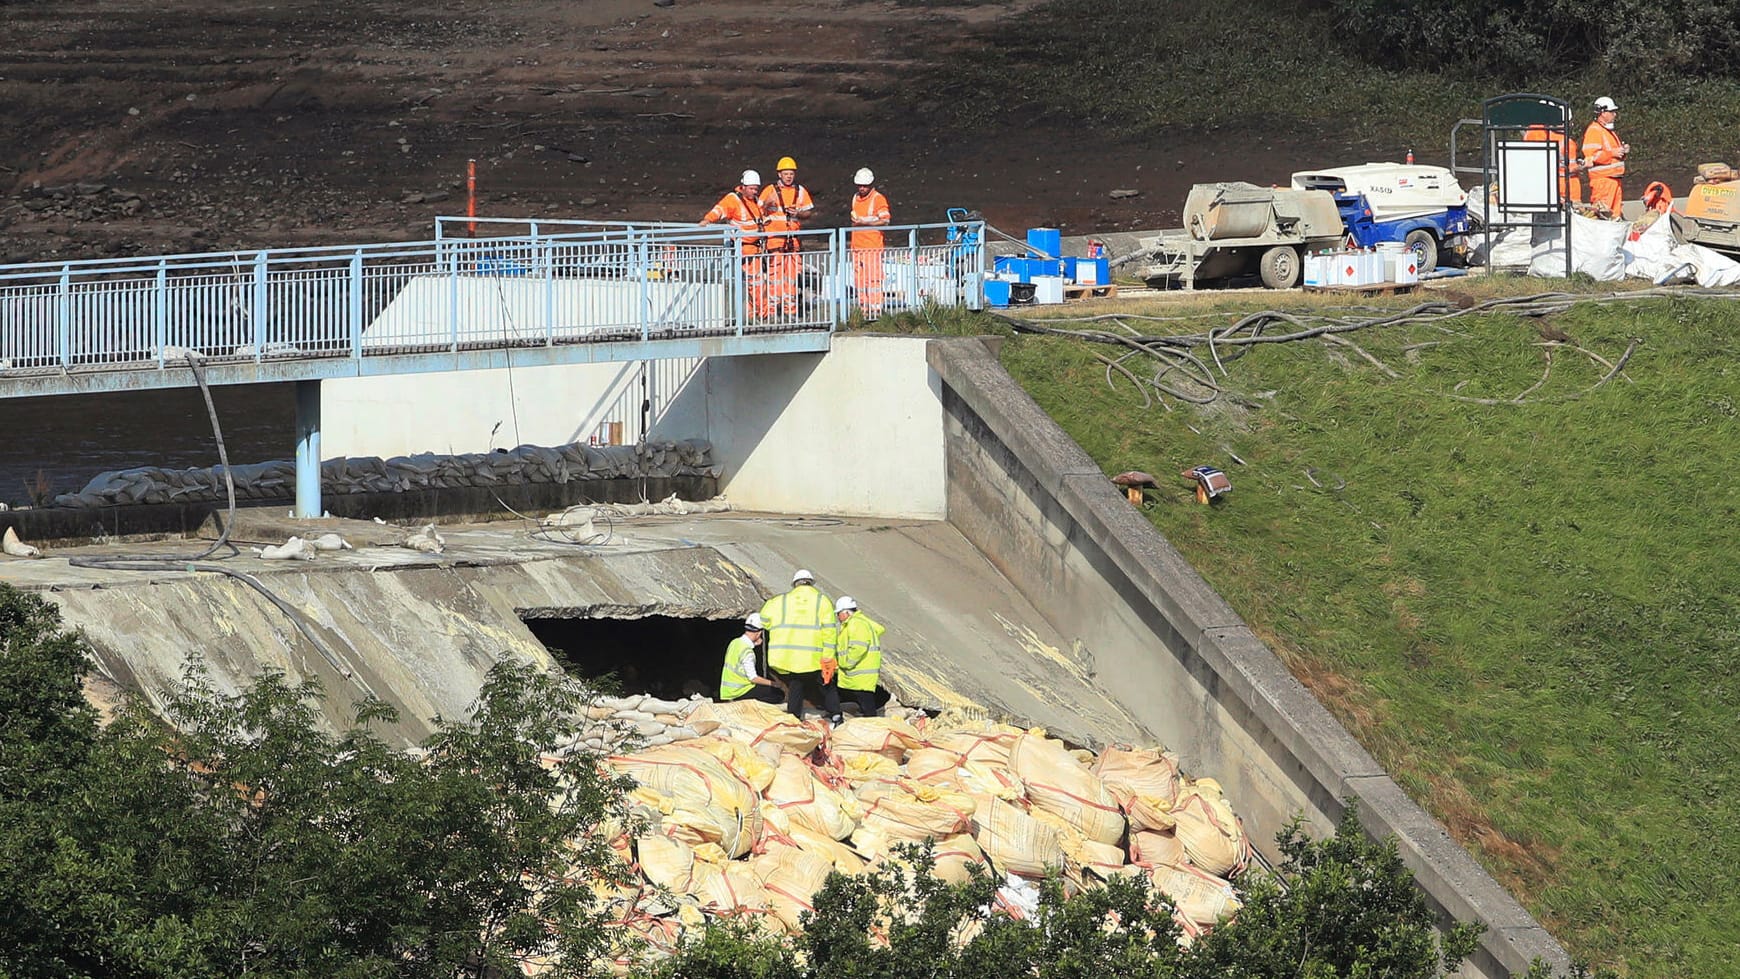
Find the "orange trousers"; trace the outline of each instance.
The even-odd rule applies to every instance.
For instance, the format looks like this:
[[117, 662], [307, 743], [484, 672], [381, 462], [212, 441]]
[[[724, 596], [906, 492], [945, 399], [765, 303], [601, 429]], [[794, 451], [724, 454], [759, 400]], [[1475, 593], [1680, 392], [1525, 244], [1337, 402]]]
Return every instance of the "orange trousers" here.
[[1590, 178], [1589, 203], [1597, 205], [1605, 203], [1615, 218], [1621, 217], [1622, 208], [1622, 180], [1593, 174]]
[[858, 305], [866, 319], [874, 319], [881, 315], [884, 298], [883, 287], [884, 274], [883, 253], [881, 249], [855, 249], [851, 252], [854, 272], [854, 283]]
[[773, 308], [768, 281], [768, 255], [745, 253], [742, 264], [744, 279], [746, 313], [748, 317], [756, 319], [766, 319], [771, 316]]
[[797, 252], [783, 251], [767, 255], [767, 279], [769, 308], [771, 313], [794, 317], [797, 313], [797, 284], [801, 266], [801, 257]]

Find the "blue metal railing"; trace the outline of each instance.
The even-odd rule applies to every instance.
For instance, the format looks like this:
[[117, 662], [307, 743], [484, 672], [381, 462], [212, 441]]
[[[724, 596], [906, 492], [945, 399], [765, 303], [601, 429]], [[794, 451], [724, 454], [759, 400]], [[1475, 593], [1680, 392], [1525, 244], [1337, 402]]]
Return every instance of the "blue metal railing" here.
[[[432, 241], [211, 253], [0, 266], [0, 374], [162, 368], [192, 352], [214, 361], [253, 362], [543, 346], [606, 340], [718, 337], [835, 329], [855, 308], [888, 312], [928, 303], [976, 305], [985, 258], [979, 248], [963, 254], [941, 224], [884, 228], [887, 246], [873, 256], [851, 252], [846, 228], [788, 233], [801, 250], [780, 255], [761, 254], [757, 239], [731, 228], [678, 224], [442, 218]], [[485, 237], [455, 236], [474, 221]]]

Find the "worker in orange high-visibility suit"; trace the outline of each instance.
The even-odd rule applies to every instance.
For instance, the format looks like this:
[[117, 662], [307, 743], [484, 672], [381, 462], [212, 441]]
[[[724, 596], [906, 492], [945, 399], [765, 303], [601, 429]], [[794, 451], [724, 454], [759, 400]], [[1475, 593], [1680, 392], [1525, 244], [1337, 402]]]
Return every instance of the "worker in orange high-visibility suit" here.
[[763, 233], [766, 227], [766, 217], [759, 204], [761, 180], [758, 171], [746, 170], [741, 175], [739, 185], [723, 197], [701, 220], [701, 224], [729, 223], [743, 232], [742, 247], [747, 313], [751, 318], [769, 319], [772, 309], [767, 284]]
[[851, 219], [853, 227], [849, 241], [854, 271], [854, 283], [858, 305], [866, 320], [876, 320], [881, 314], [883, 303], [883, 259], [884, 235], [880, 228], [890, 224], [890, 210], [886, 197], [875, 188], [875, 176], [869, 168], [860, 168], [853, 177], [856, 188], [851, 204]]
[[1525, 141], [1556, 141], [1561, 149], [1559, 167], [1561, 200], [1570, 203], [1583, 203], [1583, 194], [1581, 175], [1585, 169], [1583, 161], [1578, 157], [1578, 143], [1566, 133], [1556, 134], [1549, 132], [1546, 126], [1537, 124], [1529, 127], [1524, 134]]
[[767, 219], [768, 237], [766, 243], [770, 299], [776, 313], [792, 319], [797, 316], [797, 286], [801, 265], [801, 239], [794, 237], [780, 237], [777, 232], [797, 232], [815, 208], [808, 190], [796, 182], [797, 164], [790, 156], [778, 160], [776, 182], [764, 188], [758, 201]]
[[1611, 98], [1603, 96], [1595, 101], [1597, 116], [1585, 130], [1583, 142], [1583, 151], [1588, 164], [1590, 181], [1590, 204], [1605, 205], [1614, 218], [1620, 218], [1622, 209], [1622, 178], [1626, 171], [1625, 161], [1629, 151], [1629, 145], [1620, 139], [1614, 129], [1618, 112], [1617, 106]]

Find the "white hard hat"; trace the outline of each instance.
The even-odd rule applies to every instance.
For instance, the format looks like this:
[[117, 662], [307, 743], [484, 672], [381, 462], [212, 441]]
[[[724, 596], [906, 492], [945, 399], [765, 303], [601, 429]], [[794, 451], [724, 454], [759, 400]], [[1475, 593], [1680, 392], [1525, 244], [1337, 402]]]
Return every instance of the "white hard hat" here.
[[855, 184], [862, 186], [874, 184], [875, 180], [873, 172], [868, 168], [861, 168], [856, 171], [853, 179]]
[[858, 609], [858, 605], [855, 599], [849, 596], [843, 596], [835, 602], [834, 608], [836, 613], [847, 611], [854, 611]]
[[757, 170], [750, 169], [743, 172], [740, 179], [740, 185], [752, 185], [759, 186], [763, 183], [760, 175]]
[[815, 575], [809, 569], [799, 569], [794, 574], [792, 578], [793, 584], [803, 581], [814, 581]]
[[1619, 106], [1609, 97], [1603, 96], [1596, 99], [1594, 104], [1596, 111], [1617, 111]]
[[754, 630], [760, 630], [764, 629], [764, 624], [762, 619], [758, 612], [752, 612], [744, 619], [744, 624], [747, 629]]

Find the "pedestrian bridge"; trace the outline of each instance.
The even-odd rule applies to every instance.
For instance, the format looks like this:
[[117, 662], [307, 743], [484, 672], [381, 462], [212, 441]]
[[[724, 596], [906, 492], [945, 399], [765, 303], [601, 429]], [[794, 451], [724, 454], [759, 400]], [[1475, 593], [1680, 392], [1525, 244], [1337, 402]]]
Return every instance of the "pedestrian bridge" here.
[[[419, 242], [294, 248], [0, 266], [0, 399], [223, 384], [296, 383], [297, 509], [302, 516], [320, 515], [320, 382], [325, 379], [616, 362], [649, 362], [828, 350], [832, 334], [859, 306], [894, 311], [937, 305], [978, 305], [984, 262], [982, 222], [884, 228], [886, 247], [874, 253], [849, 251], [847, 228], [781, 234], [802, 244], [796, 255], [760, 255], [756, 237], [729, 226], [458, 218], [437, 218], [433, 239]], [[766, 295], [776, 287], [795, 301], [766, 313]], [[867, 260], [880, 274], [866, 276]]]
[[[0, 266], [0, 399], [192, 385], [188, 357], [198, 357], [210, 384], [257, 383], [424, 372], [827, 350], [831, 334], [859, 304], [845, 228], [785, 234], [802, 242], [790, 285], [800, 299], [794, 309], [748, 316], [756, 290], [767, 288], [771, 266], [755, 251], [754, 238], [734, 228], [678, 224], [438, 218], [432, 241], [295, 248]], [[983, 264], [982, 224], [889, 227], [881, 256], [884, 311], [976, 303]]]

